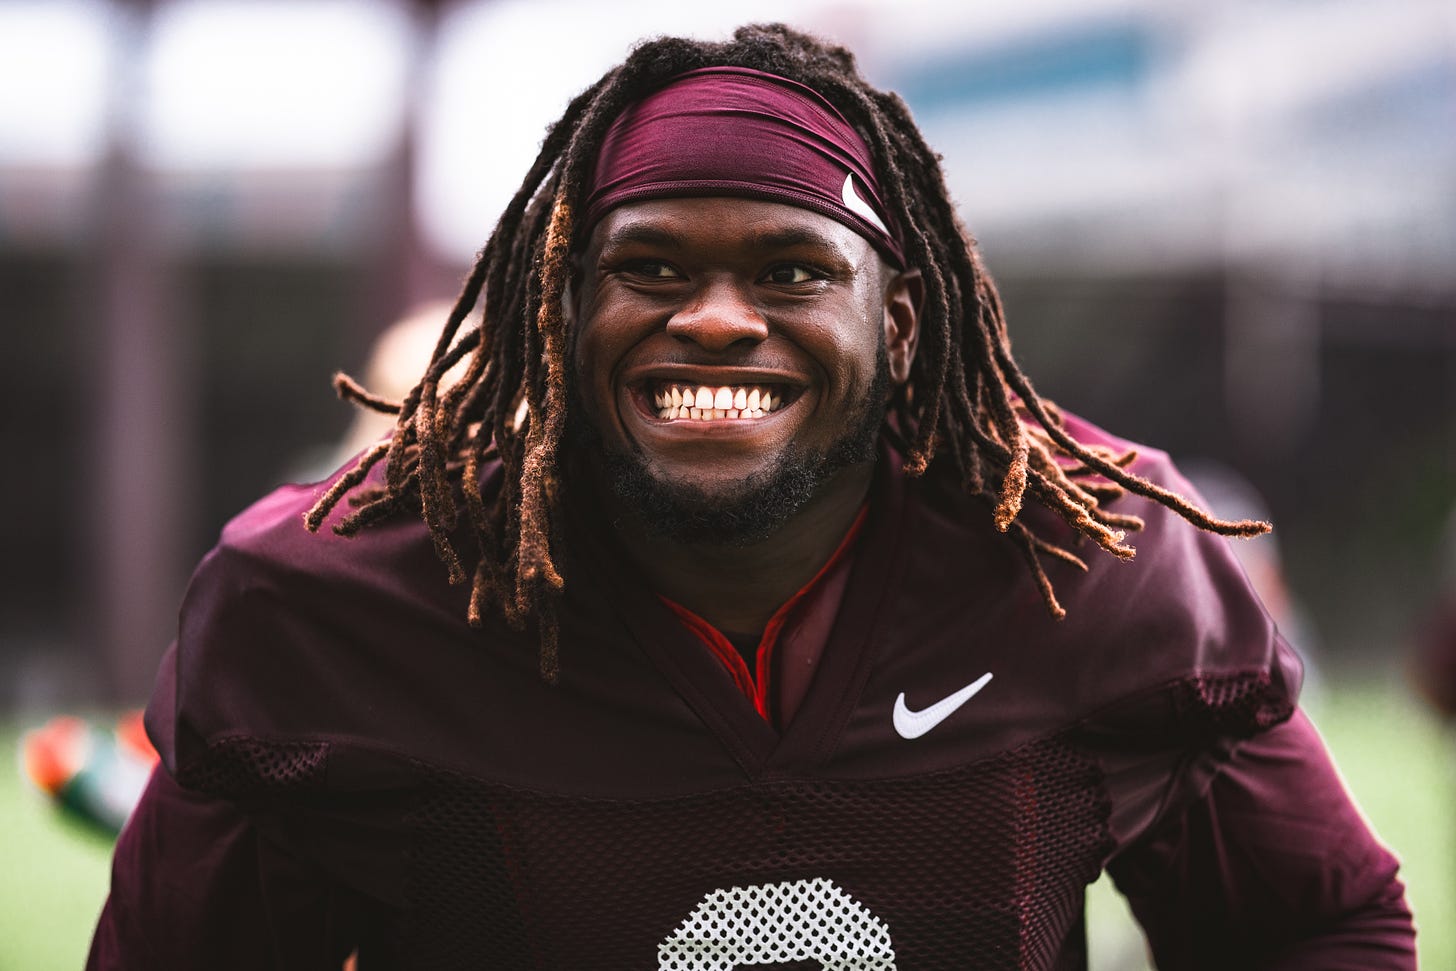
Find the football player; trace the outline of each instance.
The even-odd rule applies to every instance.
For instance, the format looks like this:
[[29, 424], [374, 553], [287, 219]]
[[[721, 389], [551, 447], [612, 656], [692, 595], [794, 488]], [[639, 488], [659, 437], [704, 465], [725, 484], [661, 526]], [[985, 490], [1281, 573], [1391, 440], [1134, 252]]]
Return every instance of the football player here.
[[1221, 538], [1268, 527], [1208, 517], [1163, 454], [1115, 438], [1043, 400], [1013, 359], [999, 296], [949, 199], [938, 163], [899, 98], [866, 85], [848, 52], [774, 25], [742, 29], [726, 44], [663, 38], [643, 45], [570, 104], [476, 262], [420, 382], [400, 403], [339, 379], [345, 396], [399, 417], [393, 433], [321, 485], [283, 488], [234, 519], [194, 577], [147, 718], [163, 763], [117, 846], [113, 890], [92, 946], [92, 968], [335, 968], [355, 954], [359, 967], [618, 969], [1061, 969], [1085, 967], [1084, 888], [1108, 869], [1140, 918], [1160, 968], [1413, 968], [1413, 934], [1394, 858], [1370, 834], [1296, 701], [1300, 670]]

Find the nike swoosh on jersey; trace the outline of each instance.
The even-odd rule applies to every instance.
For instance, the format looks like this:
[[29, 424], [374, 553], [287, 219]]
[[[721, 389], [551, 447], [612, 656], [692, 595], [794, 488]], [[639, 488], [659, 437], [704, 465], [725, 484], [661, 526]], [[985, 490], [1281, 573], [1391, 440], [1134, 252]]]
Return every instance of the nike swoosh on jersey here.
[[915, 739], [929, 732], [957, 710], [982, 689], [992, 678], [992, 673], [988, 672], [978, 679], [939, 701], [919, 711], [911, 711], [906, 704], [904, 691], [900, 693], [896, 700], [893, 713], [893, 721], [896, 732], [906, 739]]

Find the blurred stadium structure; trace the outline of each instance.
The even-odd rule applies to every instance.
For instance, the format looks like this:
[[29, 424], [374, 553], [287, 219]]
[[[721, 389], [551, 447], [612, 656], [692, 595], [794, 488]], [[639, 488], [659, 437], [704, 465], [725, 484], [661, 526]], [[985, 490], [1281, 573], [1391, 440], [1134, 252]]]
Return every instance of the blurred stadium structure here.
[[563, 103], [647, 32], [721, 33], [744, 19], [785, 19], [851, 45], [876, 83], [902, 91], [945, 161], [951, 185], [1005, 292], [1017, 349], [1042, 391], [1101, 424], [1188, 457], [1207, 457], [1239, 470], [1267, 498], [1280, 531], [1289, 578], [1319, 628], [1328, 664], [1387, 665], [1403, 652], [1410, 621], [1433, 595], [1436, 536], [1456, 494], [1456, 10], [1449, 2], [1058, 0], [1002, 4], [750, 1], [717, 13], [684, 3], [484, 2], [0, 0], [0, 308], [17, 338], [0, 361], [8, 446], [0, 639], [0, 709], [144, 699], [189, 570], [227, 517], [341, 435], [352, 416], [327, 391], [332, 369], [359, 367], [383, 327], [423, 300], [449, 295]]

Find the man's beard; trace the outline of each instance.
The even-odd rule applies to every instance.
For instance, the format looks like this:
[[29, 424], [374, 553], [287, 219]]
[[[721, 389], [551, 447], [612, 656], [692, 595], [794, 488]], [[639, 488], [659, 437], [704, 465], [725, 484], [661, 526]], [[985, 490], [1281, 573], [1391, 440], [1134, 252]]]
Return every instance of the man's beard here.
[[771, 535], [817, 495], [820, 489], [841, 470], [874, 459], [890, 383], [887, 357], [883, 345], [878, 356], [875, 375], [857, 413], [850, 414], [845, 433], [826, 450], [801, 449], [792, 442], [773, 466], [736, 483], [731, 496], [715, 496], [689, 483], [665, 480], [653, 474], [639, 453], [606, 449], [600, 435], [578, 405], [576, 412], [580, 417], [569, 434], [574, 453], [601, 455], [604, 480], [615, 496], [653, 533], [682, 543], [735, 546], [745, 546]]

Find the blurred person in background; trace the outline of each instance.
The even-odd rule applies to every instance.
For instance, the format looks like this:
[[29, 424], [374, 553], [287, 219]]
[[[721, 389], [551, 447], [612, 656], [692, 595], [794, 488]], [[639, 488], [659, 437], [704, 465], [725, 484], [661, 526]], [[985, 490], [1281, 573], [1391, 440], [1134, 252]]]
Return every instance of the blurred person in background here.
[[669, 38], [647, 43], [571, 103], [479, 257], [422, 377], [398, 403], [340, 377], [345, 396], [397, 419], [392, 433], [319, 485], [279, 489], [233, 521], [195, 575], [146, 720], [162, 762], [116, 848], [112, 892], [93, 941], [90, 967], [555, 967], [1085, 968], [1084, 889], [1105, 868], [1128, 895], [1160, 968], [1413, 968], [1413, 931], [1394, 860], [1367, 829], [1296, 700], [1300, 669], [1219, 534], [1257, 535], [1266, 523], [1217, 520], [1183, 497], [1188, 487], [1163, 454], [1118, 439], [1042, 400], [1013, 359], [997, 291], [946, 193], [938, 163], [898, 98], [867, 86], [848, 52], [777, 26], [744, 28], [723, 45]]
[[1448, 724], [1456, 719], [1456, 508], [1448, 518], [1439, 546], [1440, 567], [1437, 593], [1423, 615], [1418, 619], [1412, 668], [1412, 680], [1418, 693]]
[[[452, 305], [444, 301], [429, 301], [415, 307], [389, 326], [371, 346], [363, 377], [364, 386], [380, 397], [393, 400], [403, 400], [418, 381], [419, 375], [428, 367], [440, 328], [440, 322], [448, 317]], [[358, 409], [342, 440], [329, 454], [327, 465], [316, 478], [322, 477], [382, 439], [392, 435], [395, 423], [393, 415], [369, 409]], [[464, 375], [467, 365], [462, 361], [444, 375], [441, 385], [447, 387]]]
[[[1290, 586], [1278, 537], [1273, 532], [1229, 544], [1250, 583], [1285, 640], [1299, 656], [1302, 670], [1300, 701], [1305, 710], [1318, 708], [1324, 688], [1320, 660], [1319, 633], [1309, 612]], [[1266, 520], [1270, 518], [1268, 503], [1253, 484], [1231, 467], [1209, 459], [1196, 458], [1180, 462], [1181, 469], [1209, 510], [1228, 519]]]

